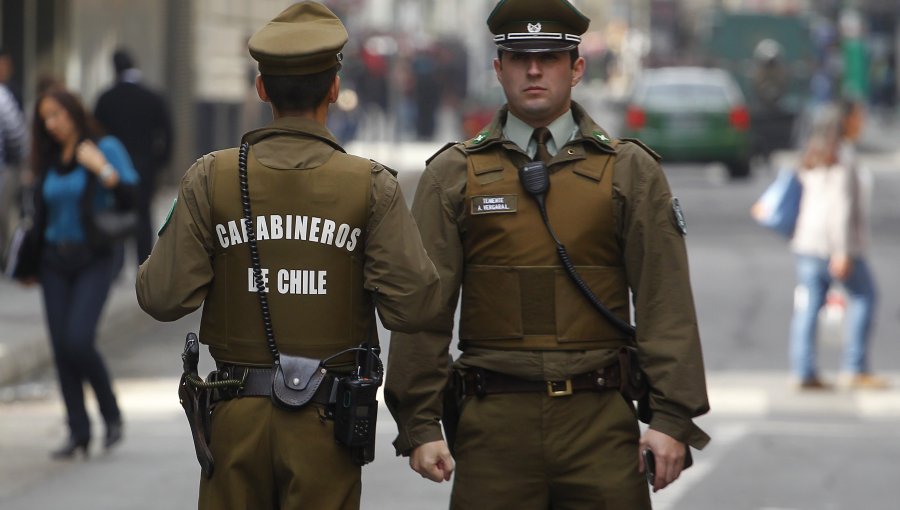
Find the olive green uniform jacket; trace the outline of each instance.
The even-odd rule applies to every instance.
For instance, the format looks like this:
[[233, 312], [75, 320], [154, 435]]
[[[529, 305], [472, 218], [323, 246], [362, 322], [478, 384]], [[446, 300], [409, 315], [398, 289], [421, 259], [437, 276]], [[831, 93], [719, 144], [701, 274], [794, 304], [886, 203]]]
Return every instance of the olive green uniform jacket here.
[[[623, 141], [613, 148], [605, 132], [574, 102], [572, 109], [580, 132], [562, 147], [553, 162], [587, 158], [586, 146], [616, 153], [613, 182], [613, 194], [616, 234], [622, 248], [627, 281], [633, 295], [640, 363], [652, 386], [650, 401], [653, 417], [650, 427], [700, 449], [710, 440], [691, 420], [709, 411], [699, 334], [690, 284], [686, 246], [668, 184], [655, 154], [636, 143]], [[420, 444], [441, 439], [441, 393], [446, 383], [455, 310], [465, 267], [460, 228], [466, 213], [467, 149], [475, 150], [499, 143], [508, 154], [524, 152], [501, 134], [508, 109], [502, 108], [490, 126], [473, 140], [447, 148], [429, 161], [418, 186], [412, 210], [421, 231], [423, 241], [442, 279], [443, 310], [420, 334], [392, 334], [385, 399], [398, 424], [399, 434], [394, 444], [398, 454], [407, 455]], [[616, 358], [616, 350], [562, 351], [521, 351], [467, 348], [456, 363], [457, 367], [479, 367], [532, 380], [561, 380], [612, 364]], [[541, 224], [542, 235], [548, 235]]]
[[[408, 210], [396, 178], [378, 163], [372, 162], [370, 209], [364, 234], [364, 287], [370, 290], [378, 289], [378, 309], [383, 324], [389, 329], [409, 332], [419, 330], [437, 311], [440, 304], [440, 283], [434, 267], [423, 248], [416, 225]], [[202, 304], [215, 277], [212, 258], [217, 242], [211, 219], [211, 202], [216, 181], [216, 152], [202, 157], [188, 170], [182, 180], [177, 200], [150, 256], [139, 268], [136, 284], [138, 303], [147, 313], [160, 321], [173, 321], [197, 309]], [[320, 166], [337, 150], [343, 151], [328, 129], [312, 120], [296, 117], [282, 117], [266, 128], [249, 133], [244, 139], [252, 143], [255, 158], [267, 167], [296, 172]], [[233, 292], [247, 293], [247, 281], [241, 281]], [[245, 311], [261, 323], [259, 308]], [[291, 321], [291, 317], [276, 317], [272, 318], [277, 332], [279, 321]], [[228, 359], [223, 361], [238, 363], [249, 360]]]

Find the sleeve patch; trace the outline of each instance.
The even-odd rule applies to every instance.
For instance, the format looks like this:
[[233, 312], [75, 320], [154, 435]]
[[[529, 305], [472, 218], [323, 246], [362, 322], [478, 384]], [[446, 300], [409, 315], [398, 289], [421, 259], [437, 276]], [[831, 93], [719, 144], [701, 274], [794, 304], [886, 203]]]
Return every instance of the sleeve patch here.
[[169, 211], [162, 225], [157, 232], [157, 236], [161, 236], [168, 226], [173, 214], [175, 208], [177, 203], [177, 195], [172, 203]]
[[676, 227], [683, 237], [687, 235], [687, 227], [685, 217], [679, 200], [677, 197], [673, 197], [672, 200], [673, 220]]

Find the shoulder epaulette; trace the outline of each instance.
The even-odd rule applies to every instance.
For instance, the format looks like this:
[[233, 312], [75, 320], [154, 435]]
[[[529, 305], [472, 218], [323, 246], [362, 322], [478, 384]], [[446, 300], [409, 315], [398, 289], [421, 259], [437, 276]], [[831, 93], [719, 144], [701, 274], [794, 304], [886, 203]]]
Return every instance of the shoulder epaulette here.
[[640, 140], [635, 138], [621, 138], [620, 140], [624, 142], [628, 142], [633, 143], [641, 148], [658, 162], [662, 160], [661, 156]]
[[372, 166], [372, 173], [376, 173], [382, 169], [386, 170], [395, 177], [398, 177], [398, 172], [395, 170], [377, 161], [370, 159]]
[[209, 156], [214, 158], [219, 157], [231, 157], [234, 155], [239, 153], [239, 147], [231, 147], [229, 148], [221, 149], [207, 153], [205, 156]]
[[426, 166], [439, 155], [448, 149], [458, 144], [460, 142], [449, 142], [443, 146], [430, 157], [426, 161]]

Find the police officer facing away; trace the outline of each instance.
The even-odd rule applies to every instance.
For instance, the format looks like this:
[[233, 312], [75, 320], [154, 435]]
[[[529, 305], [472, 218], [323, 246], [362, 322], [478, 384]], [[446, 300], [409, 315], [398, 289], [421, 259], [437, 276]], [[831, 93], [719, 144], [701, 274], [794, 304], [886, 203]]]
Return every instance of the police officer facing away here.
[[261, 72], [255, 83], [261, 99], [272, 104], [275, 120], [268, 126], [245, 134], [242, 141], [249, 145], [246, 168], [253, 215], [249, 230], [243, 224], [238, 149], [221, 150], [201, 157], [184, 175], [176, 202], [148, 260], [139, 269], [136, 286], [140, 306], [157, 320], [174, 321], [203, 305], [199, 339], [207, 345], [218, 366], [218, 379], [243, 381], [240, 387], [214, 391], [209, 446], [215, 464], [210, 477], [201, 479], [199, 501], [200, 509], [277, 508], [358, 509], [361, 489], [360, 468], [333, 435], [333, 422], [326, 411], [333, 376], [356, 365], [339, 359], [326, 365], [328, 374], [309, 403], [298, 409], [285, 409], [272, 403], [273, 356], [268, 347], [252, 267], [248, 231], [255, 233], [260, 267], [281, 364], [287, 356], [320, 360], [368, 341], [374, 318], [372, 293], [383, 324], [390, 329], [412, 332], [437, 313], [441, 286], [394, 176], [378, 163], [346, 154], [325, 126], [329, 105], [337, 99], [340, 82], [337, 72], [347, 34], [339, 19], [320, 3], [304, 1], [289, 7], [249, 39], [249, 49]]
[[[688, 445], [702, 449], [710, 438], [691, 421], [708, 410], [702, 355], [688, 271], [683, 217], [654, 153], [636, 141], [612, 140], [571, 97], [571, 89], [581, 80], [586, 63], [576, 48], [590, 21], [566, 0], [502, 0], [487, 19], [499, 51], [493, 66], [508, 102], [482, 132], [467, 142], [448, 145], [427, 163], [412, 208], [425, 245], [442, 279], [443, 312], [419, 334], [393, 333], [385, 395], [400, 432], [394, 444], [399, 455], [409, 455], [411, 468], [433, 481], [449, 480], [455, 469], [452, 509], [578, 509], [637, 510], [651, 508], [642, 452], [655, 454], [653, 490], [662, 489], [677, 479], [685, 464]], [[537, 203], [526, 190], [517, 172], [537, 159], [549, 168], [549, 189], [543, 198], [549, 223], [587, 287], [620, 323], [630, 319], [629, 291], [635, 307], [636, 335], [598, 312], [567, 274]], [[442, 392], [448, 379], [448, 351], [460, 286], [462, 291], [459, 332], [461, 356], [453, 365], [453, 390], [462, 398], [452, 457], [441, 432]], [[650, 428], [641, 436], [633, 403], [620, 393], [637, 373], [649, 382]], [[636, 347], [639, 364], [631, 361], [623, 347]]]

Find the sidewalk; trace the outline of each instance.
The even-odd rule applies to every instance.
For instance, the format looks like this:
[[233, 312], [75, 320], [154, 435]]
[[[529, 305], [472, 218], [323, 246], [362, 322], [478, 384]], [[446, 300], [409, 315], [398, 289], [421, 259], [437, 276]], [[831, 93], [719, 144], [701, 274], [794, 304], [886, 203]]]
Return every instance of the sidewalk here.
[[[52, 356], [43, 308], [41, 290], [39, 286], [24, 287], [16, 282], [4, 279], [0, 283], [0, 387], [13, 384], [28, 377], [38, 371], [49, 367]], [[134, 320], [142, 312], [137, 305], [134, 288], [134, 281], [137, 267], [132, 264], [126, 264], [112, 288], [100, 321], [98, 338], [104, 338], [107, 331], [118, 330]]]

